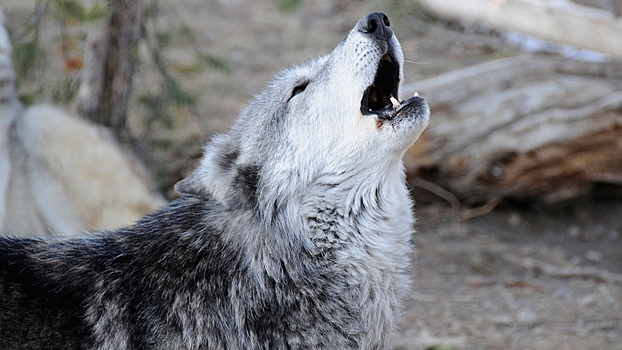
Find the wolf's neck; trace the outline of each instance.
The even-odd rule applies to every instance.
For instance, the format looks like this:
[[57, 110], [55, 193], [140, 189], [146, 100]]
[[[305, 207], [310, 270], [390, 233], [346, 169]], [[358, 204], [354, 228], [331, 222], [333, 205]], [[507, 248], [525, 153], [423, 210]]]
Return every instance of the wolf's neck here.
[[300, 213], [305, 225], [315, 253], [329, 260], [347, 284], [347, 290], [353, 291], [352, 299], [360, 297], [359, 306], [364, 304], [362, 314], [375, 315], [365, 326], [367, 331], [364, 343], [372, 344], [390, 333], [394, 322], [400, 315], [399, 305], [410, 285], [408, 268], [412, 252], [413, 217], [412, 206], [404, 180], [403, 172], [398, 171], [378, 177], [353, 178], [338, 183], [331, 181], [327, 177], [319, 179], [309, 190], [300, 208]]
[[347, 176], [340, 174], [326, 174], [317, 178], [307, 189], [300, 202], [299, 213], [312, 232], [322, 236], [326, 231], [335, 230], [342, 235], [349, 235], [362, 236], [362, 239], [369, 239], [373, 236], [378, 235], [386, 236], [409, 235], [412, 229], [413, 220], [411, 208], [412, 205], [404, 181], [404, 174], [401, 168], [381, 174], [354, 174]]
[[383, 246], [406, 245], [411, 238], [413, 222], [412, 206], [405, 183], [403, 167], [399, 163], [394, 167], [386, 167], [387, 171], [331, 172], [327, 171], [314, 174], [304, 174], [293, 172], [269, 175], [272, 186], [259, 184], [257, 203], [254, 209], [258, 225], [265, 225], [266, 232], [281, 232], [284, 240], [289, 241], [292, 246], [303, 244], [319, 249], [326, 244], [331, 247], [346, 246], [353, 240], [357, 240], [354, 246], [363, 249], [368, 246], [377, 245]]

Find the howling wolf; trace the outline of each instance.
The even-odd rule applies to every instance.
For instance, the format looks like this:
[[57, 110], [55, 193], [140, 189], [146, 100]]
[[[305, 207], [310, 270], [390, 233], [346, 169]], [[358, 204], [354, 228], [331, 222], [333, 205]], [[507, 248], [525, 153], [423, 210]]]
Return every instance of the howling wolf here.
[[282, 72], [244, 111], [229, 133], [212, 140], [198, 169], [175, 187], [184, 196], [128, 228], [93, 233], [78, 238], [0, 239], [0, 349], [387, 349], [400, 316], [400, 300], [408, 290], [413, 217], [401, 159], [406, 149], [415, 141], [427, 125], [430, 110], [419, 95], [398, 103], [398, 87], [402, 78], [403, 54], [384, 13], [373, 13], [362, 18], [331, 54]]

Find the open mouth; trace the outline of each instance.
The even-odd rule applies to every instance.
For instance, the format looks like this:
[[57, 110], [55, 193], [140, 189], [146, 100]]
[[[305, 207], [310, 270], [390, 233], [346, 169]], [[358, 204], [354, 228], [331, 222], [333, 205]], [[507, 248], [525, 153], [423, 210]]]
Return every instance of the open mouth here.
[[398, 95], [399, 77], [399, 67], [394, 58], [389, 54], [385, 54], [381, 59], [379, 63], [374, 81], [365, 91], [361, 103], [361, 111], [363, 115], [370, 115], [375, 114], [381, 119], [392, 119], [395, 113], [395, 102]]

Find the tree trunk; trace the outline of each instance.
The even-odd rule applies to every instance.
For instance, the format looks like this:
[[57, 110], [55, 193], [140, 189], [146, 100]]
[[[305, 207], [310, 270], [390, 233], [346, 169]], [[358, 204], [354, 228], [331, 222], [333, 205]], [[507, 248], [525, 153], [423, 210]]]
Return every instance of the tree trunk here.
[[119, 139], [125, 140], [129, 137], [126, 124], [127, 114], [130, 99], [132, 92], [132, 81], [136, 58], [136, 48], [138, 41], [141, 37], [141, 9], [139, 0], [109, 0], [111, 13], [102, 36], [93, 33], [89, 38], [86, 61], [79, 94], [78, 109], [80, 114], [97, 123], [110, 128]]
[[417, 91], [429, 102], [432, 112], [428, 129], [406, 155], [405, 161], [410, 176], [417, 176], [440, 185], [467, 202], [477, 202], [506, 197], [529, 199], [537, 198], [549, 203], [572, 198], [588, 192], [595, 183], [622, 184], [622, 63], [582, 62], [541, 57], [526, 56], [491, 62], [453, 72], [404, 87], [405, 95]]

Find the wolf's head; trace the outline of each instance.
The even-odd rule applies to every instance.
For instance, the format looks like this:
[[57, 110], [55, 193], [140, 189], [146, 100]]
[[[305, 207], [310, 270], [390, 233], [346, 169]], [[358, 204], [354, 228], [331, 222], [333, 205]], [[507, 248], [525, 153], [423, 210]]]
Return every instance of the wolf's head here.
[[382, 13], [373, 13], [360, 20], [346, 38], [328, 55], [284, 71], [246, 108], [230, 132], [215, 138], [207, 147], [200, 167], [188, 178], [177, 184], [176, 189], [179, 193], [210, 197], [231, 207], [251, 208], [261, 215], [275, 215], [281, 202], [295, 197], [300, 201], [309, 187], [318, 182], [336, 185], [346, 182], [381, 182], [403, 177], [401, 158], [406, 149], [416, 140], [427, 125], [429, 110], [424, 100], [416, 96], [400, 103], [390, 101], [397, 97], [403, 74], [403, 56], [400, 45], [389, 26], [389, 19]]

